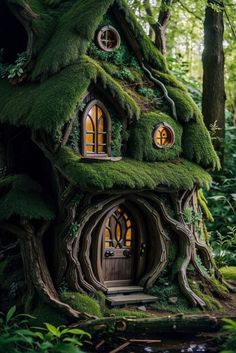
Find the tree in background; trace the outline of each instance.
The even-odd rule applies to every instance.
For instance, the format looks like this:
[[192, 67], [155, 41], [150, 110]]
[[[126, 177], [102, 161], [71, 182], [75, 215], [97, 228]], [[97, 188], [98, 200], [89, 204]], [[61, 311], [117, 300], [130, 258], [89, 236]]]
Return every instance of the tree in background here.
[[217, 126], [216, 135], [214, 142], [215, 147], [221, 154], [223, 161], [223, 146], [222, 142], [225, 136], [225, 101], [226, 97], [225, 93], [224, 76], [224, 51], [223, 47], [224, 31], [224, 7], [223, 2], [219, 2], [214, 0], [208, 0], [205, 12], [204, 31], [203, 71], [203, 86], [202, 109], [205, 122], [210, 131], [215, 126]]

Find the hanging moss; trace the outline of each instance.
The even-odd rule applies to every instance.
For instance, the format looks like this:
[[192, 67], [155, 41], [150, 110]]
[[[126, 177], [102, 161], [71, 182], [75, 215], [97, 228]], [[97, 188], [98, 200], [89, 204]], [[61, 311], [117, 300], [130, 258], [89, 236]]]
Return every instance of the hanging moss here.
[[108, 75], [105, 72], [97, 63], [88, 57], [84, 57], [79, 64], [70, 66], [45, 81], [41, 85], [35, 84], [28, 84], [21, 86], [12, 86], [4, 80], [0, 80], [0, 121], [9, 123], [15, 125], [26, 125], [33, 129], [41, 129], [53, 132], [61, 127], [70, 119], [81, 100], [82, 96], [92, 81], [97, 82], [111, 94], [111, 95], [127, 113], [130, 118], [139, 117], [139, 108], [135, 102], [122, 88], [119, 84]]
[[203, 191], [201, 188], [198, 192], [198, 201], [202, 211], [205, 217], [205, 219], [211, 222], [214, 222], [214, 219], [212, 214], [209, 208], [208, 207], [208, 202], [204, 195]]
[[80, 189], [91, 190], [127, 189], [134, 189], [138, 190], [143, 189], [154, 189], [159, 185], [164, 185], [176, 189], [191, 189], [196, 182], [208, 188], [211, 182], [211, 178], [208, 173], [198, 166], [188, 161], [182, 159], [177, 162], [166, 162], [146, 163], [128, 159], [124, 159], [117, 162], [107, 162], [91, 163], [84, 161], [69, 148], [62, 148], [59, 153], [55, 156], [55, 165], [60, 168], [70, 181], [77, 184]]
[[[182, 126], [175, 121], [167, 115], [160, 112], [155, 112], [151, 113], [147, 113], [142, 115], [140, 120], [133, 126], [131, 130], [131, 134], [129, 142], [129, 153], [134, 159], [152, 162], [157, 161], [165, 161], [173, 159], [179, 158], [182, 150], [181, 144], [182, 130]], [[169, 124], [173, 129], [175, 133], [175, 141], [174, 145], [170, 148], [162, 149], [158, 148], [154, 145], [153, 138], [153, 132], [155, 128], [158, 124], [163, 122]]]
[[182, 122], [187, 122], [194, 119], [194, 103], [191, 98], [187, 93], [187, 92], [180, 89], [169, 86], [166, 86], [169, 95], [173, 100], [175, 102], [177, 113], [178, 120]]
[[202, 165], [206, 167], [210, 166], [211, 168], [219, 170], [220, 168], [220, 163], [219, 158], [216, 153], [212, 144], [209, 132], [204, 124], [202, 116], [198, 108], [195, 108], [195, 116], [196, 120], [189, 123], [184, 126], [182, 142], [183, 154], [186, 158]]

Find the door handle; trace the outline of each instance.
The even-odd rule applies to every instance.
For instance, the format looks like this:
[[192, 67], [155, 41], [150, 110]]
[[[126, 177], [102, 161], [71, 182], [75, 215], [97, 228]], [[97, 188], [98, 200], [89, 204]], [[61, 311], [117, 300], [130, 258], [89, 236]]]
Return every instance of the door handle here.
[[128, 258], [132, 256], [132, 254], [131, 250], [126, 249], [123, 251], [123, 255]]
[[110, 250], [106, 250], [105, 253], [105, 257], [110, 257], [114, 256], [114, 251]]
[[143, 242], [141, 245], [140, 254], [140, 256], [144, 256], [146, 251], [146, 243]]

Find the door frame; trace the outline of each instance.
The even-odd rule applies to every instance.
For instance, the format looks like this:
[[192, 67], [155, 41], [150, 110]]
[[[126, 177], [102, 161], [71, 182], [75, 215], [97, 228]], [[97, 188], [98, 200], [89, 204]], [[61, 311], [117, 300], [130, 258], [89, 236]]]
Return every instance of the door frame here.
[[[103, 263], [104, 241], [104, 232], [106, 225], [107, 219], [120, 207], [129, 213], [131, 218], [134, 223], [135, 240], [134, 259], [134, 276], [133, 278], [136, 285], [138, 284], [144, 274], [146, 266], [146, 255], [147, 249], [145, 250], [145, 254], [143, 257], [141, 254], [141, 246], [144, 242], [148, 247], [148, 236], [147, 232], [148, 230], [147, 225], [145, 226], [143, 219], [142, 221], [141, 211], [130, 203], [128, 200], [122, 202], [113, 206], [102, 218], [96, 228], [95, 233], [93, 238], [94, 248], [93, 254], [94, 272], [99, 282], [103, 284], [106, 288], [108, 283], [110, 287], [112, 281], [104, 281], [103, 270]], [[125, 285], [125, 280], [120, 280], [120, 286]]]

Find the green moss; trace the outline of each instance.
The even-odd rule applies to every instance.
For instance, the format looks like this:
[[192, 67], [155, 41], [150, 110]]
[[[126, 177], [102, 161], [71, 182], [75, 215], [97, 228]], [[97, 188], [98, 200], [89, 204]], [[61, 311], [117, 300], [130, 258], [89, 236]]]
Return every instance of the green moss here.
[[140, 48], [146, 62], [155, 68], [165, 72], [168, 72], [166, 61], [164, 57], [157, 49], [148, 37], [144, 31], [142, 27], [138, 22], [136, 16], [129, 8], [126, 1], [122, 0], [115, 0], [118, 7], [123, 13], [128, 24], [135, 37], [138, 42]]
[[194, 103], [191, 98], [186, 91], [185, 91], [181, 89], [170, 86], [166, 86], [169, 95], [173, 100], [175, 102], [177, 113], [178, 121], [184, 122], [188, 122], [189, 120], [194, 119]]
[[80, 312], [85, 312], [92, 315], [97, 317], [101, 317], [103, 316], [99, 304], [92, 298], [87, 295], [86, 295], [79, 293], [69, 292], [65, 292], [61, 294], [61, 296], [62, 300], [68, 304], [72, 306], [72, 307]]
[[225, 266], [227, 267], [222, 267], [220, 270], [220, 271], [225, 279], [228, 280], [236, 282], [236, 267]]
[[97, 83], [111, 94], [112, 98], [118, 102], [120, 106], [124, 109], [129, 117], [138, 117], [139, 113], [139, 108], [132, 98], [122, 89], [120, 85], [109, 76], [105, 72], [97, 63], [88, 57], [84, 57], [79, 64], [70, 66], [60, 72], [39, 85], [40, 84], [28, 84], [21, 86], [12, 86], [8, 83], [2, 80], [0, 82], [0, 121], [9, 123], [15, 125], [26, 125], [33, 129], [43, 129], [52, 132], [54, 132], [60, 128], [70, 119], [81, 100], [82, 96], [92, 81]]
[[152, 316], [149, 314], [141, 311], [131, 310], [127, 310], [115, 308], [110, 310], [109, 310], [106, 316], [124, 317], [129, 317], [142, 318], [146, 318]]
[[119, 122], [117, 121], [112, 123], [112, 131], [111, 136], [112, 144], [112, 148], [111, 152], [112, 156], [117, 157], [121, 156], [122, 138], [121, 134], [122, 130], [122, 124]]
[[213, 147], [211, 140], [210, 135], [205, 125], [204, 126], [203, 118], [200, 112], [196, 106], [195, 111], [195, 121], [192, 121], [184, 126], [182, 142], [183, 154], [187, 159], [194, 161], [206, 167], [211, 167], [214, 169], [220, 169], [220, 163], [219, 158], [216, 153]]
[[211, 222], [214, 222], [214, 219], [212, 214], [209, 208], [208, 207], [208, 202], [204, 195], [203, 191], [201, 188], [198, 192], [198, 201], [205, 218], [207, 220]]
[[41, 186], [37, 183], [28, 177], [24, 175], [16, 175], [7, 177], [0, 178], [0, 189], [1, 193], [0, 198], [0, 219], [7, 219], [14, 215], [16, 215], [33, 219], [41, 219], [50, 220], [55, 217], [55, 212], [52, 201], [44, 192]]
[[205, 302], [206, 306], [207, 309], [211, 311], [220, 310], [222, 310], [222, 306], [219, 301], [218, 301], [212, 296], [205, 294], [201, 288], [200, 287], [199, 283], [198, 283], [194, 281], [190, 281], [190, 284], [191, 288], [194, 292], [197, 295]]
[[[176, 283], [170, 282], [167, 277], [163, 282], [163, 278], [160, 284], [158, 280], [156, 285], [151, 289], [149, 291], [150, 294], [155, 296], [158, 298], [156, 303], [150, 305], [150, 308], [156, 310], [161, 310], [168, 311], [176, 313], [181, 312], [186, 312], [193, 311], [195, 310], [191, 308], [191, 306], [187, 300], [183, 295], [180, 290], [179, 286]], [[172, 304], [171, 305], [170, 298], [174, 298], [173, 297], [177, 298], [177, 300], [176, 304]]]
[[[165, 161], [173, 159], [179, 158], [182, 150], [181, 145], [182, 130], [182, 126], [176, 122], [171, 118], [167, 115], [160, 112], [154, 112], [152, 113], [146, 113], [142, 115], [140, 120], [132, 127], [131, 134], [129, 142], [129, 147], [130, 153], [133, 158], [141, 161], [142, 160], [151, 162], [158, 161]], [[155, 128], [158, 124], [163, 122], [167, 123], [172, 126], [172, 127], [175, 132], [175, 142], [171, 148], [163, 149], [158, 148], [154, 145], [153, 138], [153, 132]]]
[[85, 162], [69, 148], [62, 148], [59, 153], [55, 156], [55, 162], [57, 167], [61, 169], [71, 182], [78, 184], [78, 187], [85, 189], [94, 190], [121, 189], [134, 189], [138, 190], [149, 189], [153, 190], [159, 185], [164, 185], [176, 189], [182, 188], [185, 189], [191, 189], [196, 182], [203, 186], [209, 187], [211, 180], [210, 175], [198, 166], [188, 161], [182, 159], [177, 162], [166, 162], [146, 163], [128, 159], [124, 159], [117, 162], [107, 162], [91, 163]]
[[[39, 46], [36, 39], [35, 45], [37, 49], [42, 48], [38, 55], [35, 67], [31, 76], [33, 80], [34, 80], [41, 76], [47, 76], [50, 74], [57, 72], [61, 69], [78, 61], [79, 57], [86, 52], [89, 42], [91, 41], [98, 26], [101, 21], [104, 14], [113, 1], [111, 0], [101, 0], [98, 2], [94, 0], [87, 0], [86, 2], [76, 1], [69, 1], [58, 6], [54, 12], [47, 10], [47, 13], [51, 13], [56, 24], [54, 26], [54, 30], [47, 42], [44, 43], [44, 47], [41, 42]], [[43, 20], [45, 19], [40, 17], [36, 22], [38, 30], [43, 30], [38, 33], [43, 35], [45, 34]], [[36, 38], [41, 37], [40, 34]]]
[[155, 77], [161, 81], [164, 85], [174, 87], [172, 88], [177, 88], [183, 91], [185, 92], [183, 93], [187, 93], [187, 90], [185, 86], [179, 81], [178, 80], [175, 76], [170, 73], [167, 73], [156, 70], [152, 70]]
[[44, 324], [45, 323], [49, 323], [56, 326], [59, 326], [68, 324], [67, 319], [66, 321], [65, 317], [58, 313], [58, 311], [50, 307], [46, 304], [42, 303], [39, 303], [36, 307], [31, 314], [31, 315], [35, 317], [36, 318], [31, 320], [31, 324], [34, 326], [40, 326]]

